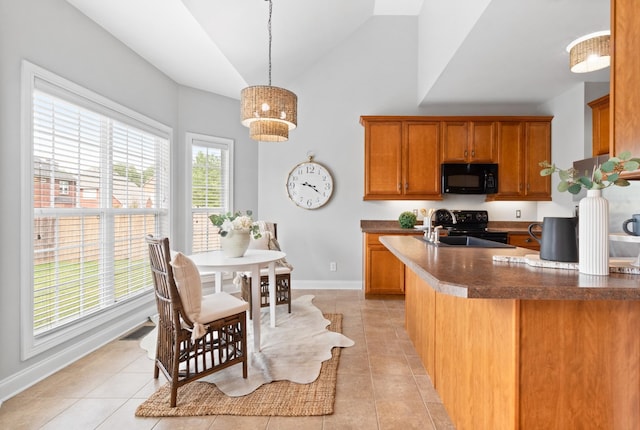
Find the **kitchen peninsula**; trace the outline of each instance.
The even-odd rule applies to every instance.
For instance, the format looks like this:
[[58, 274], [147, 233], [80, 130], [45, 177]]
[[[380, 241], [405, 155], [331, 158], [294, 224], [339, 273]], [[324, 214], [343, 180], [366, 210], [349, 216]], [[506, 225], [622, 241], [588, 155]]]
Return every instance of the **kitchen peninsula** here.
[[494, 255], [522, 256], [533, 252], [527, 249], [436, 247], [410, 236], [381, 236], [380, 240], [405, 266], [406, 329], [432, 381], [457, 429], [567, 429], [571, 428], [640, 429], [640, 275], [614, 274], [604, 277], [583, 275], [574, 270], [542, 268], [493, 260]]

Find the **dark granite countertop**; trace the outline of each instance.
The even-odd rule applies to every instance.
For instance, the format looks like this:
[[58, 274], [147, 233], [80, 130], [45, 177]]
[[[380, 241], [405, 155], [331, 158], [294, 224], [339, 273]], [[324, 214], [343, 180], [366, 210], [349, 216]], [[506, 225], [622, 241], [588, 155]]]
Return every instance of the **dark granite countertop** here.
[[493, 261], [493, 255], [522, 256], [536, 252], [523, 248], [459, 248], [435, 247], [413, 237], [403, 235], [391, 236], [381, 236], [380, 241], [407, 266], [439, 292], [459, 297], [477, 298], [541, 300], [640, 300], [640, 275], [630, 274], [611, 274], [607, 276], [584, 275], [575, 270], [534, 267], [523, 264]]
[[[409, 229], [400, 227], [399, 221], [395, 220], [361, 220], [361, 229], [363, 233], [376, 233], [399, 234], [414, 234], [421, 232], [417, 229], [413, 228]], [[422, 221], [418, 221], [416, 225], [420, 226], [422, 225]]]

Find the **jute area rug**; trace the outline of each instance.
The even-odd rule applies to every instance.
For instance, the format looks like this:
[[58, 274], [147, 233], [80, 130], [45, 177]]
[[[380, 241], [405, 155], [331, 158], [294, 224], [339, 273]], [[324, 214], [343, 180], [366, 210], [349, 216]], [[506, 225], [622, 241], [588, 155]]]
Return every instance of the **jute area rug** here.
[[[288, 381], [276, 381], [261, 386], [251, 393], [241, 397], [228, 397], [213, 384], [205, 382], [194, 382], [179, 388], [177, 405], [174, 409], [169, 406], [170, 389], [167, 383], [137, 408], [136, 417], [179, 417], [209, 415], [274, 416], [301, 416], [328, 415], [333, 414], [337, 375], [341, 347], [333, 347], [331, 353], [331, 359], [322, 362], [319, 376], [315, 381], [307, 384], [300, 384]], [[330, 321], [329, 330], [342, 333], [342, 314], [323, 314]]]

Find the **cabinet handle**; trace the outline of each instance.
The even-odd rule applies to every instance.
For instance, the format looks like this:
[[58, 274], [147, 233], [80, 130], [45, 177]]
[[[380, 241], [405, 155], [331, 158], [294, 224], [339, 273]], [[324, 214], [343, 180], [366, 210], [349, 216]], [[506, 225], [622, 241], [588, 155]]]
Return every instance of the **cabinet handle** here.
[[402, 189], [402, 184], [400, 183], [398, 183], [398, 188], [397, 186], [398, 191], [401, 191]]
[[468, 156], [468, 152], [466, 149], [464, 152], [464, 156], [467, 157]]
[[475, 157], [475, 150], [472, 150], [472, 157]]
[[525, 238], [525, 242], [530, 243], [532, 241], [531, 238], [527, 238], [526, 240]]
[[409, 182], [405, 183], [405, 190], [408, 190], [408, 186], [409, 188], [408, 183]]

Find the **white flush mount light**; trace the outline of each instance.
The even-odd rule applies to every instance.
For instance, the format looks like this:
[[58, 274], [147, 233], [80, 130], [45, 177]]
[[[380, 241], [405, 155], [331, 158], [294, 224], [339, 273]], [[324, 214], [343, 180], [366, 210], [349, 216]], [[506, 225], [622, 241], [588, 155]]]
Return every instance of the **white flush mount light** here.
[[566, 49], [569, 52], [570, 66], [571, 71], [575, 73], [584, 73], [599, 70], [610, 66], [610, 31], [606, 30], [593, 33], [580, 37], [569, 44]]

